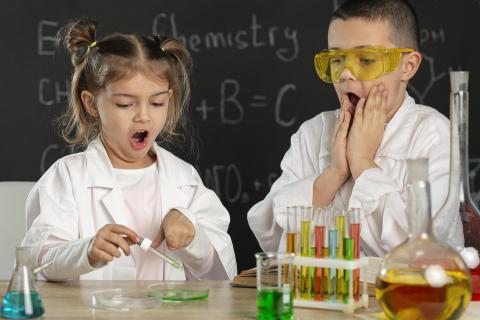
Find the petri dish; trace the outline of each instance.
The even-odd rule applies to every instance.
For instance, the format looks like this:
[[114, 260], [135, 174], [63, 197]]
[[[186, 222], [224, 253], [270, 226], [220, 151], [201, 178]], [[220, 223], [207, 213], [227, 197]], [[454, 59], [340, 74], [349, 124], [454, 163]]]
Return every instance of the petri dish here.
[[181, 283], [167, 282], [159, 283], [152, 284], [147, 287], [148, 295], [152, 297], [160, 298], [164, 302], [179, 302], [188, 301], [203, 300], [208, 298], [209, 292], [209, 288], [203, 285], [192, 282]]
[[114, 288], [112, 289], [106, 289], [93, 292], [91, 298], [92, 307], [98, 309], [104, 309], [120, 311], [128, 311], [136, 309], [145, 309], [154, 308], [160, 305], [162, 301], [158, 297], [147, 294], [149, 293], [144, 289], [126, 289]]

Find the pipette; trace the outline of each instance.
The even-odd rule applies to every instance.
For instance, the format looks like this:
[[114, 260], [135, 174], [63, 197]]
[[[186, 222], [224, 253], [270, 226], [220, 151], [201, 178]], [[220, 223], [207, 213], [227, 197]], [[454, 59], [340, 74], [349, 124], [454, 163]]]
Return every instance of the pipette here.
[[156, 249], [151, 247], [152, 242], [150, 239], [146, 238], [139, 238], [140, 242], [139, 245], [142, 250], [146, 252], [148, 251], [155, 254], [156, 255], [171, 265], [175, 268], [179, 270], [183, 270], [183, 269], [182, 265], [178, 262], [172, 259], [166, 255], [162, 253]]
[[[182, 264], [176, 261], [152, 247], [151, 246], [152, 242], [150, 239], [146, 238], [139, 238], [140, 242], [139, 245], [142, 250], [146, 252], [148, 251], [158, 256], [178, 270], [184, 270]], [[188, 272], [195, 278], [198, 280], [201, 280], [201, 278], [195, 274], [192, 270], [187, 264], [183, 263], [184, 266], [187, 267]]]

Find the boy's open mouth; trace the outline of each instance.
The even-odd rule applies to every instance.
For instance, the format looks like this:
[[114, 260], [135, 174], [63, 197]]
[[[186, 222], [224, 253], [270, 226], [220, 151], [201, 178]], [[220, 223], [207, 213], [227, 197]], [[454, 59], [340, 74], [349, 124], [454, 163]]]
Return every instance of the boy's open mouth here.
[[350, 92], [349, 94], [348, 92], [348, 97], [351, 103], [355, 108], [356, 106], [357, 105], [359, 100], [360, 100], [360, 96], [359, 98], [356, 94]]
[[351, 104], [351, 106], [349, 110], [350, 114], [353, 116], [355, 112], [356, 107], [360, 99], [360, 97], [355, 94], [351, 92], [350, 91], [347, 95]]
[[144, 131], [142, 130], [134, 133], [131, 138], [131, 143], [134, 149], [139, 150], [143, 148], [147, 145], [148, 141], [148, 131]]

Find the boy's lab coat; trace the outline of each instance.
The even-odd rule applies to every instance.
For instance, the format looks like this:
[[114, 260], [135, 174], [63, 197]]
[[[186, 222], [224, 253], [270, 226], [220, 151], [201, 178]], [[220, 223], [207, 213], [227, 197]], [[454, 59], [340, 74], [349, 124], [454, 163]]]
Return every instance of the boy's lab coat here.
[[[130, 256], [123, 256], [98, 269], [92, 268], [88, 263], [86, 252], [91, 239], [101, 227], [107, 224], [120, 224], [128, 226], [122, 193], [116, 182], [110, 161], [101, 142], [99, 138], [90, 143], [86, 151], [64, 157], [53, 164], [33, 188], [27, 200], [27, 233], [22, 245], [42, 246], [49, 236], [67, 241], [64, 245], [49, 250], [42, 261], [54, 258], [64, 266], [67, 260], [71, 270], [55, 270], [55, 265], [46, 269], [46, 275], [54, 280], [63, 280], [80, 271], [80, 279], [135, 279], [136, 271], [134, 259]], [[186, 255], [192, 260], [204, 258], [194, 256], [211, 243], [215, 249], [213, 267], [201, 278], [206, 279], [231, 279], [237, 272], [233, 246], [227, 231], [230, 219], [228, 213], [214, 192], [204, 186], [197, 172], [192, 166], [155, 144], [152, 149], [157, 154], [159, 196], [161, 202], [162, 218], [173, 208], [178, 209], [192, 222], [196, 230], [195, 238], [190, 245], [183, 249], [171, 252], [164, 244], [159, 248], [178, 262]], [[185, 272], [176, 269], [164, 263], [164, 279], [186, 279]]]
[[[351, 177], [337, 192], [332, 203], [333, 207], [342, 208], [362, 208], [361, 227], [362, 250], [368, 255], [382, 256], [392, 248], [404, 241], [408, 234], [408, 223], [406, 213], [406, 159], [429, 158], [429, 177], [431, 192], [434, 234], [440, 239], [455, 247], [463, 247], [463, 231], [459, 214], [459, 201], [456, 193], [440, 211], [446, 199], [449, 188], [450, 132], [448, 119], [432, 108], [416, 104], [413, 98], [406, 94], [404, 101], [390, 122], [386, 125], [382, 141], [378, 149], [374, 160], [378, 167], [366, 170], [354, 181]], [[274, 184], [265, 199], [252, 207], [248, 213], [248, 222], [264, 251], [285, 251], [286, 207], [298, 205], [308, 206], [312, 204], [313, 185], [315, 178], [323, 172], [330, 164], [330, 141], [339, 112], [337, 110], [322, 113], [302, 124], [300, 128], [291, 138], [291, 146], [285, 155], [281, 163], [282, 174]], [[457, 171], [455, 183], [459, 183]]]

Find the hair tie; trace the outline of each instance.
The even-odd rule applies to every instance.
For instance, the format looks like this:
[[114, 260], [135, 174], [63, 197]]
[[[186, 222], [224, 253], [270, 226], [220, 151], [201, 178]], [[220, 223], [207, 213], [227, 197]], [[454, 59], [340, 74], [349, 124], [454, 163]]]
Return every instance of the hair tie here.
[[160, 45], [160, 49], [161, 49], [163, 53], [166, 53], [165, 49], [161, 46]]
[[94, 41], [88, 45], [88, 49], [89, 47], [90, 49], [96, 46], [98, 44], [96, 43], [98, 42]]

